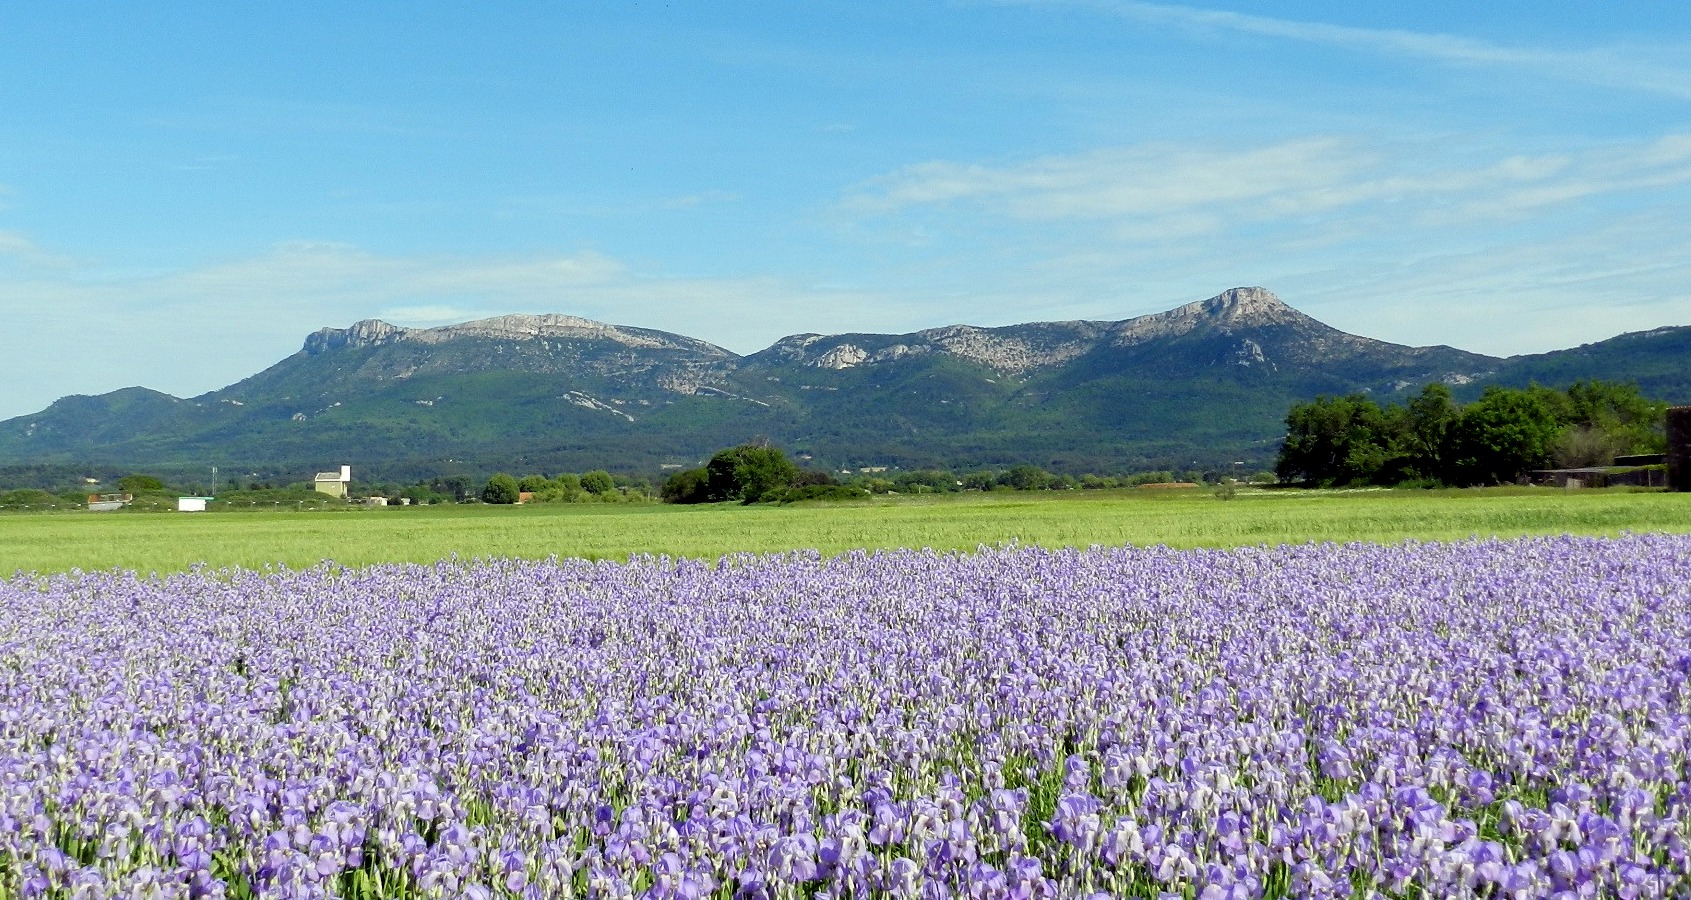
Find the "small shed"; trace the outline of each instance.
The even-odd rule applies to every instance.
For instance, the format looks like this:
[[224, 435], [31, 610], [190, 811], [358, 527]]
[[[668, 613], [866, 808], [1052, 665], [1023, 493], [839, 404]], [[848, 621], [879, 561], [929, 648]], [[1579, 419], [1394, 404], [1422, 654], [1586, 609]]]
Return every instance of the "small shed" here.
[[1691, 406], [1680, 406], [1668, 409], [1666, 416], [1668, 481], [1670, 490], [1681, 492], [1691, 492]]
[[1531, 473], [1535, 482], [1539, 484], [1570, 488], [1632, 486], [1645, 487], [1663, 487], [1666, 483], [1666, 474], [1660, 466], [1646, 464], [1578, 467], [1557, 469], [1536, 470]]
[[178, 497], [177, 510], [181, 512], [204, 512], [208, 501], [216, 498], [199, 496]]

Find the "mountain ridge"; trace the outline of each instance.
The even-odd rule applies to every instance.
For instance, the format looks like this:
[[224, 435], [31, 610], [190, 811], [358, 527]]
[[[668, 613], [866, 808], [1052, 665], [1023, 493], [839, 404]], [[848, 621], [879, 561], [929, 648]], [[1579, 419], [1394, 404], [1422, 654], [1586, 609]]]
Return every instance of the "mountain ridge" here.
[[[232, 385], [185, 400], [136, 387], [93, 397], [64, 397], [41, 412], [0, 422], [0, 464], [83, 461], [159, 467], [213, 459], [254, 472], [299, 472], [342, 460], [406, 477], [449, 469], [551, 471], [606, 467], [633, 472], [694, 463], [720, 446], [765, 437], [831, 468], [872, 465], [970, 467], [1028, 462], [1071, 472], [1186, 467], [1204, 461], [1266, 463], [1277, 447], [1287, 407], [1318, 395], [1363, 392], [1387, 399], [1434, 380], [1474, 394], [1487, 384], [1590, 378], [1649, 381], [1666, 400], [1691, 400], [1691, 328], [1668, 328], [1545, 354], [1500, 359], [1445, 346], [1409, 347], [1339, 331], [1297, 310], [1263, 287], [1239, 287], [1170, 310], [1116, 321], [1078, 320], [999, 326], [948, 325], [901, 334], [792, 334], [745, 356], [688, 336], [559, 314], [502, 316], [430, 328], [408, 328], [373, 319], [309, 333], [299, 351]], [[1613, 342], [1650, 351], [1615, 352]]]

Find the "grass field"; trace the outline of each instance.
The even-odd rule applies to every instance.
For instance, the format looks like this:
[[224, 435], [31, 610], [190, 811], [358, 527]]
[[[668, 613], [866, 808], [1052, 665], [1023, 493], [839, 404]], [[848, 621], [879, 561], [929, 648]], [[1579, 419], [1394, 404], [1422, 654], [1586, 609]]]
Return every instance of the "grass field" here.
[[328, 558], [346, 565], [491, 556], [624, 558], [641, 553], [714, 558], [727, 553], [814, 549], [830, 554], [861, 548], [924, 547], [946, 550], [1016, 542], [1052, 546], [1162, 544], [1179, 547], [1320, 542], [1424, 540], [1554, 533], [1691, 532], [1691, 494], [1505, 489], [1438, 492], [1390, 491], [1344, 492], [1245, 491], [1226, 503], [1205, 492], [1097, 492], [950, 495], [936, 498], [896, 497], [861, 504], [775, 507], [626, 505], [464, 506], [206, 514], [21, 514], [0, 516], [0, 572], [123, 569], [168, 572], [195, 566], [307, 566]]

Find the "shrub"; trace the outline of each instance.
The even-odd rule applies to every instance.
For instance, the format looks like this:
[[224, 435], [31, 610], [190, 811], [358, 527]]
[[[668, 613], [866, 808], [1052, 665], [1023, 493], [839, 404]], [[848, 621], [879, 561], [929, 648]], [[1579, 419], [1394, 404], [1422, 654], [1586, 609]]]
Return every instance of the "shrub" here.
[[514, 477], [506, 473], [499, 473], [492, 476], [481, 491], [481, 498], [485, 503], [506, 505], [515, 504], [519, 499], [519, 484]]
[[695, 468], [677, 472], [667, 477], [660, 490], [660, 497], [665, 503], [690, 504], [709, 502], [709, 472], [704, 468]]

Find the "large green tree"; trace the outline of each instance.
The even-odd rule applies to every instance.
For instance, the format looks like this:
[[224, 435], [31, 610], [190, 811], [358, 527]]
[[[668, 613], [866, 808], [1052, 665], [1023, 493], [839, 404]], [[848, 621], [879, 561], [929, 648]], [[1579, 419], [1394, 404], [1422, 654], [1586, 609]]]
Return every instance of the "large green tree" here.
[[1283, 481], [1315, 483], [1328, 486], [1374, 481], [1394, 453], [1392, 429], [1385, 412], [1373, 401], [1360, 393], [1342, 397], [1319, 397], [1311, 403], [1294, 405], [1287, 415], [1287, 435], [1276, 465], [1276, 473]]
[[167, 488], [162, 480], [154, 476], [135, 474], [121, 477], [117, 483], [120, 490], [131, 493], [156, 492], [163, 492]]
[[664, 502], [682, 504], [704, 503], [710, 501], [709, 486], [709, 472], [704, 467], [674, 472], [665, 480], [660, 490], [660, 496]]
[[1665, 404], [1646, 399], [1635, 384], [1594, 381], [1580, 381], [1569, 387], [1555, 408], [1564, 429], [1555, 453], [1558, 464], [1566, 466], [1609, 465], [1617, 455], [1633, 453], [1658, 453], [1666, 450], [1665, 421]]
[[482, 489], [481, 496], [484, 503], [508, 505], [517, 503], [519, 499], [519, 483], [515, 477], [506, 473], [498, 473], [491, 477]]
[[1465, 407], [1455, 431], [1452, 471], [1458, 483], [1472, 485], [1514, 482], [1531, 470], [1551, 467], [1554, 462], [1554, 452], [1563, 431], [1552, 404], [1539, 390], [1493, 387], [1487, 389], [1479, 400]]
[[594, 470], [581, 474], [580, 479], [581, 487], [588, 493], [598, 495], [613, 493], [616, 489], [613, 477], [606, 470]]
[[705, 468], [707, 475], [707, 494], [711, 500], [738, 500], [744, 503], [753, 503], [791, 486], [799, 476], [799, 470], [780, 449], [768, 445], [746, 444], [720, 451], [711, 458]]
[[1453, 435], [1461, 417], [1461, 408], [1454, 402], [1447, 384], [1430, 383], [1416, 396], [1409, 400], [1400, 420], [1401, 426], [1398, 434], [1404, 472], [1407, 477], [1448, 481], [1451, 476], [1447, 455]]

